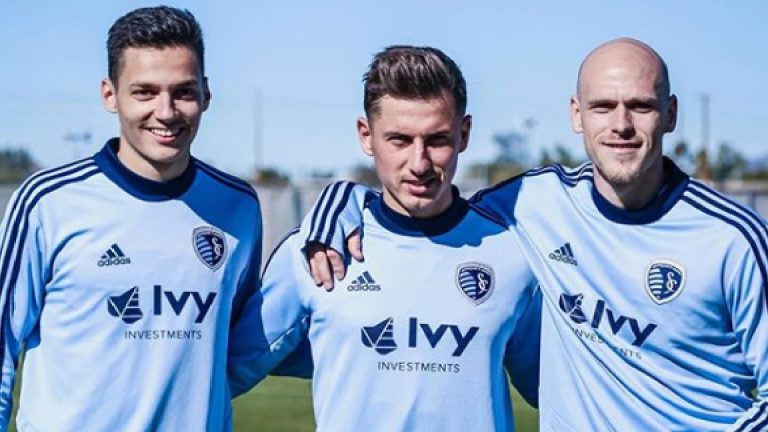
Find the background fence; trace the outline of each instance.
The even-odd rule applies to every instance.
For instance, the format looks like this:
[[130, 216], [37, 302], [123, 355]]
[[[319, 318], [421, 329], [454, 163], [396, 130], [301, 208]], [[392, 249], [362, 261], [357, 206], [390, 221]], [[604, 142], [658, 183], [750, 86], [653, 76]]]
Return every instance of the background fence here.
[[[264, 229], [264, 259], [284, 236], [287, 232], [299, 224], [304, 214], [306, 214], [324, 186], [324, 183], [307, 183], [299, 185], [275, 186], [254, 186], [259, 196], [262, 207], [262, 213]], [[754, 209], [765, 218], [768, 218], [768, 188], [745, 185], [737, 183], [729, 183], [719, 186], [726, 194], [737, 201]], [[17, 185], [0, 185], [0, 207], [4, 212], [5, 207]], [[479, 187], [475, 185], [462, 187], [462, 195], [467, 197]]]

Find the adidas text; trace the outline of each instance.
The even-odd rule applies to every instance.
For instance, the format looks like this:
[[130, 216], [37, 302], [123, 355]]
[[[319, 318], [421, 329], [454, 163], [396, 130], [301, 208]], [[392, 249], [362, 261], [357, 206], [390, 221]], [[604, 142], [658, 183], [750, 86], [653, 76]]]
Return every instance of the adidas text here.
[[381, 287], [373, 278], [369, 271], [364, 271], [364, 272], [351, 282], [351, 283], [347, 288], [348, 291], [380, 291]]
[[561, 255], [561, 254], [550, 253], [548, 258], [568, 264], [577, 265], [577, 261], [573, 258]]
[[347, 287], [348, 291], [379, 291], [381, 290], [381, 286], [377, 284], [367, 284], [369, 283], [362, 284], [354, 283], [352, 284], [351, 284]]
[[113, 257], [115, 258], [104, 259], [100, 259], [96, 264], [100, 267], [116, 265], [123, 265], [131, 263], [130, 258], [126, 257]]

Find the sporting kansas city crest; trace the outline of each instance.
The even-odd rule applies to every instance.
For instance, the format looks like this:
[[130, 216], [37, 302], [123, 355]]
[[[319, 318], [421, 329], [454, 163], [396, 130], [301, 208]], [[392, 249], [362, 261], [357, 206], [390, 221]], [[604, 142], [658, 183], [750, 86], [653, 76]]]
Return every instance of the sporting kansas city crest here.
[[457, 268], [456, 273], [456, 284], [460, 291], [472, 302], [477, 305], [481, 304], [489, 298], [493, 290], [494, 284], [494, 273], [492, 267], [476, 262], [461, 263]]
[[222, 265], [227, 254], [227, 244], [223, 233], [218, 229], [208, 226], [203, 226], [195, 229], [193, 233], [193, 245], [197, 255], [204, 264], [212, 270], [216, 270]]
[[660, 305], [667, 303], [675, 299], [681, 293], [685, 283], [685, 271], [683, 266], [668, 260], [655, 260], [648, 268], [645, 283], [647, 292], [656, 303]]

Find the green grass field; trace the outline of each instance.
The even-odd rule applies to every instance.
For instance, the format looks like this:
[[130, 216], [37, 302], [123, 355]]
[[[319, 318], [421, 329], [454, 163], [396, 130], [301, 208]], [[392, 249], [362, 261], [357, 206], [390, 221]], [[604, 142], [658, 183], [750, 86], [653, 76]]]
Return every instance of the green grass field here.
[[[234, 401], [235, 431], [286, 432], [301, 432], [314, 430], [314, 425], [310, 393], [310, 381], [288, 378], [271, 377], [249, 392]], [[532, 432], [538, 430], [537, 412], [523, 401], [518, 395], [514, 393], [514, 410], [516, 418], [516, 430], [522, 432]]]

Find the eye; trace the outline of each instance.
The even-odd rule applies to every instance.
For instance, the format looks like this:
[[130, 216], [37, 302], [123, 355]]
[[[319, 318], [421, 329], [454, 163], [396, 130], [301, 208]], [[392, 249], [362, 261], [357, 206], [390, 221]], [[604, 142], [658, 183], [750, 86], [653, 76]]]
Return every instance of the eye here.
[[598, 103], [600, 104], [596, 104], [591, 107], [591, 111], [600, 114], [610, 113], [614, 108], [614, 106], [610, 104], [606, 103]]
[[194, 101], [198, 99], [198, 93], [196, 89], [190, 88], [180, 88], [174, 92], [174, 98], [186, 101]]
[[649, 103], [640, 102], [640, 103], [633, 104], [631, 107], [632, 110], [639, 113], [648, 113], [652, 112], [656, 109], [654, 105]]
[[443, 135], [437, 135], [429, 138], [426, 144], [432, 147], [451, 146], [452, 142], [449, 136]]
[[393, 146], [398, 147], [403, 147], [407, 146], [410, 142], [410, 141], [407, 136], [399, 135], [394, 134], [396, 135], [391, 135], [386, 138], [387, 143]]
[[151, 99], [155, 94], [154, 90], [144, 88], [140, 88], [138, 89], [134, 89], [131, 93], [132, 96], [137, 99], [142, 101]]

